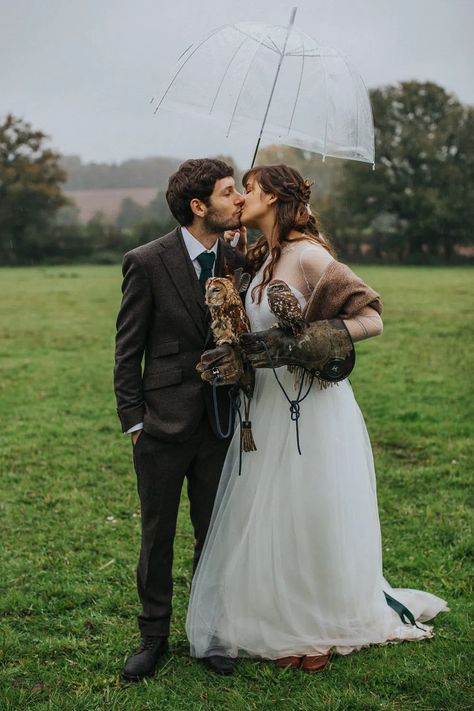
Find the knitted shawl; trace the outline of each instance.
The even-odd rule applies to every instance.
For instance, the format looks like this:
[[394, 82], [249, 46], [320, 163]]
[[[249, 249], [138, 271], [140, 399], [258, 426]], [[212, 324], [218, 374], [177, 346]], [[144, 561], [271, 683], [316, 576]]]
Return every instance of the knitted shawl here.
[[379, 294], [371, 288], [346, 265], [334, 260], [326, 268], [313, 291], [305, 308], [304, 315], [306, 322], [336, 318], [349, 319], [358, 313], [362, 308], [369, 306], [373, 308], [380, 314], [382, 313], [382, 305]]

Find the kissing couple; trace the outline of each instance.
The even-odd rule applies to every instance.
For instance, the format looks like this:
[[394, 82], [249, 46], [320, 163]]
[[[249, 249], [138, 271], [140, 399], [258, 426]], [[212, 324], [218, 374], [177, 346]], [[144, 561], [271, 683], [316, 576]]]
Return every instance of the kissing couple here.
[[[167, 651], [172, 609], [172, 570], [174, 537], [183, 482], [186, 478], [195, 541], [192, 586], [186, 626], [192, 654], [218, 674], [232, 674], [237, 657], [257, 658], [310, 673], [324, 671], [333, 655], [346, 655], [367, 645], [432, 637], [431, 627], [423, 624], [447, 607], [445, 601], [425, 591], [392, 588], [383, 576], [381, 539], [372, 451], [365, 424], [347, 377], [354, 365], [354, 343], [382, 334], [380, 296], [336, 257], [310, 209], [311, 183], [288, 165], [255, 166], [244, 175], [242, 192], [236, 187], [232, 168], [221, 160], [186, 160], [169, 179], [166, 198], [179, 227], [170, 233], [126, 253], [123, 262], [122, 301], [117, 320], [114, 384], [122, 432], [130, 434], [141, 509], [141, 545], [137, 571], [141, 646], [127, 660], [121, 677], [132, 682], [153, 675], [160, 659]], [[252, 332], [241, 337], [239, 348], [218, 349], [214, 342], [204, 292], [208, 277], [228, 276], [242, 267], [253, 279], [243, 299]], [[256, 371], [251, 416], [257, 451], [243, 452], [239, 477], [240, 434], [238, 425], [227, 439], [219, 436], [211, 384], [216, 367], [222, 376], [216, 394], [221, 423], [229, 421], [229, 390], [239, 382], [243, 359]], [[266, 295], [272, 281], [283, 281], [303, 312], [304, 324], [299, 332], [277, 327]], [[295, 393], [295, 367], [313, 373], [313, 383], [300, 407], [298, 451], [286, 393]], [[259, 231], [257, 242], [247, 246], [246, 227]]]

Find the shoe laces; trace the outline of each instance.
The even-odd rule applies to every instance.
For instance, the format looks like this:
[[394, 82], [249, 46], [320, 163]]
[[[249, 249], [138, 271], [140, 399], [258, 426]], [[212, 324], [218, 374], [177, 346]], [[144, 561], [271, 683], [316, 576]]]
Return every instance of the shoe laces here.
[[161, 636], [145, 636], [142, 640], [140, 651], [148, 650], [153, 648], [162, 642], [164, 638]]

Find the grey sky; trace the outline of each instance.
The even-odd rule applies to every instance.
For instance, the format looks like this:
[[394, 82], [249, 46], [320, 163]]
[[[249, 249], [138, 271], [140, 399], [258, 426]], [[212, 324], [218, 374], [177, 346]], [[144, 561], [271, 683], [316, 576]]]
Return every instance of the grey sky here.
[[196, 138], [183, 133], [179, 120], [163, 134], [148, 102], [171, 71], [178, 56], [191, 43], [218, 25], [249, 20], [287, 24], [292, 5], [298, 5], [296, 24], [323, 43], [336, 47], [347, 54], [370, 87], [410, 79], [433, 80], [456, 94], [463, 102], [474, 103], [474, 0], [271, 0], [243, 0], [233, 3], [226, 0], [173, 0], [0, 0], [0, 116], [10, 111], [50, 134], [55, 147], [65, 154], [79, 154], [84, 160], [115, 161], [150, 155], [204, 155], [219, 151], [233, 154], [245, 162], [239, 144], [202, 132], [196, 149]]

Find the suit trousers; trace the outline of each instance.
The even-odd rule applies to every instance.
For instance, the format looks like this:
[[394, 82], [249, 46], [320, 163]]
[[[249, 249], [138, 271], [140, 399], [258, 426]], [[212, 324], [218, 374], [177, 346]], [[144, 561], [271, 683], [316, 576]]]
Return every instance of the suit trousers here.
[[143, 431], [132, 449], [141, 509], [141, 546], [137, 572], [137, 588], [142, 607], [138, 622], [142, 635], [168, 635], [172, 610], [172, 574], [173, 548], [181, 491], [186, 476], [191, 519], [195, 538], [193, 573], [198, 563], [208, 529], [221, 472], [231, 437], [224, 440], [217, 439], [211, 428], [207, 416], [204, 416], [194, 434], [185, 442], [170, 442], [161, 440]]

